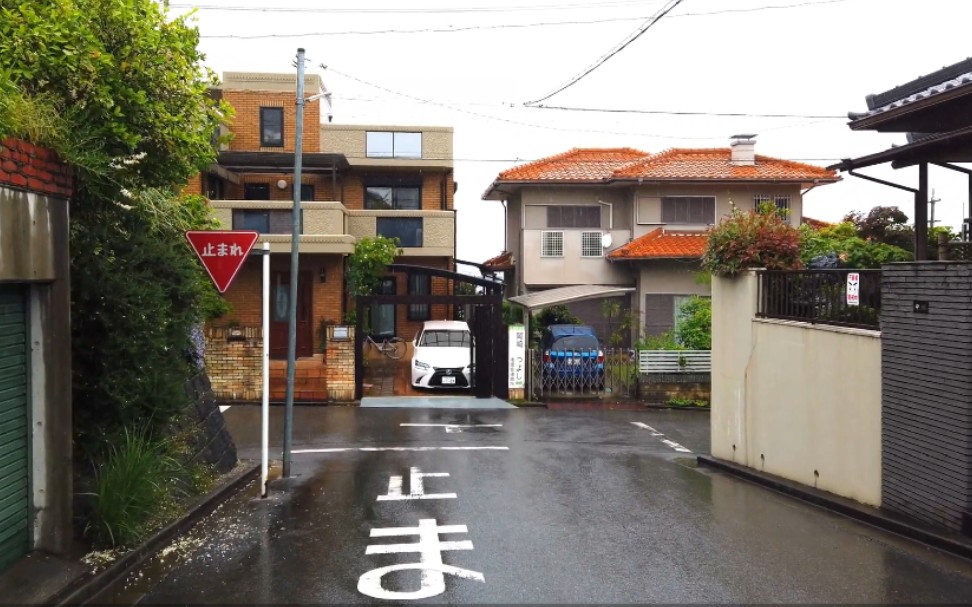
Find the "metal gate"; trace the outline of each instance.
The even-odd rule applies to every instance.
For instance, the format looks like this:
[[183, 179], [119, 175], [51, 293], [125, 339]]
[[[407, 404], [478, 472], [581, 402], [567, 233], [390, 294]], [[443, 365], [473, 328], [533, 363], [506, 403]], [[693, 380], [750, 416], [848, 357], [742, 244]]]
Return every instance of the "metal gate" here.
[[0, 285], [0, 570], [4, 569], [28, 552], [30, 547], [29, 522], [29, 447], [28, 432], [29, 392], [28, 388], [29, 358], [25, 288]]
[[543, 401], [550, 397], [603, 398], [633, 398], [637, 397], [639, 373], [637, 352], [626, 349], [611, 349], [596, 351], [590, 355], [586, 352], [569, 353], [565, 356], [553, 357], [537, 348], [528, 349], [528, 373], [527, 384], [531, 400]]
[[360, 399], [363, 394], [364, 373], [363, 356], [365, 334], [363, 322], [371, 305], [443, 304], [453, 306], [455, 310], [471, 309], [471, 317], [468, 321], [474, 339], [472, 391], [479, 398], [495, 397], [504, 399], [508, 397], [507, 349], [506, 328], [502, 322], [503, 283], [442, 269], [404, 264], [390, 264], [387, 269], [393, 272], [416, 273], [445, 278], [456, 284], [466, 284], [482, 289], [477, 295], [442, 294], [422, 295], [376, 294], [357, 297], [355, 304], [357, 322], [355, 352], [355, 398]]

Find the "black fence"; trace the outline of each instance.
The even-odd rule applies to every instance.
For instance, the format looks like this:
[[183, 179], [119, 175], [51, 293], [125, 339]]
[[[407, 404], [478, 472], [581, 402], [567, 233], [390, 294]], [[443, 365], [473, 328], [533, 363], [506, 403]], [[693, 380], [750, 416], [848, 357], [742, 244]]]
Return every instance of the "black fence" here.
[[[758, 317], [792, 320], [814, 323], [874, 329], [878, 329], [881, 305], [881, 270], [840, 270], [763, 271], [758, 274]], [[857, 281], [853, 280], [852, 274], [856, 274]]]

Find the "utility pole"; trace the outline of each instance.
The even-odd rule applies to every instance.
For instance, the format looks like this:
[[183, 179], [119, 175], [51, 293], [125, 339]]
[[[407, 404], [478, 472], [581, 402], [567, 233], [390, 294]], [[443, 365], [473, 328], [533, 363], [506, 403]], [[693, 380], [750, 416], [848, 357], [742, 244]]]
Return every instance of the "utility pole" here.
[[301, 233], [301, 197], [302, 143], [304, 96], [304, 74], [305, 50], [298, 47], [296, 64], [297, 70], [296, 103], [296, 123], [294, 162], [292, 222], [292, 241], [290, 269], [288, 335], [287, 376], [285, 404], [284, 441], [282, 475], [285, 479], [291, 476], [293, 408], [295, 373], [296, 345], [296, 331], [300, 237]]
[[940, 202], [940, 199], [936, 198], [934, 190], [933, 188], [931, 195], [931, 199], [929, 200], [930, 208], [930, 212], [929, 227], [935, 227], [936, 220], [935, 217], [935, 206], [937, 202]]

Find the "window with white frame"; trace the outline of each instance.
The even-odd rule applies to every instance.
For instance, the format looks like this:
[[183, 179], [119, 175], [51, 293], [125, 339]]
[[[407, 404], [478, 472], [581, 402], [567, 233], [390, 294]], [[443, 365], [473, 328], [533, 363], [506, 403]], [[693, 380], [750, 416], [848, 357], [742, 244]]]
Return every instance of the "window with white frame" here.
[[790, 195], [764, 195], [758, 194], [754, 196], [754, 209], [759, 210], [762, 205], [768, 203], [775, 204], [777, 211], [781, 218], [786, 219], [790, 216]]
[[541, 257], [563, 257], [564, 253], [564, 233], [561, 231], [541, 231], [542, 240]]
[[370, 158], [422, 158], [422, 132], [415, 132], [366, 131], [366, 156]]
[[581, 233], [581, 256], [587, 258], [602, 257], [602, 233], [599, 231], [585, 231]]

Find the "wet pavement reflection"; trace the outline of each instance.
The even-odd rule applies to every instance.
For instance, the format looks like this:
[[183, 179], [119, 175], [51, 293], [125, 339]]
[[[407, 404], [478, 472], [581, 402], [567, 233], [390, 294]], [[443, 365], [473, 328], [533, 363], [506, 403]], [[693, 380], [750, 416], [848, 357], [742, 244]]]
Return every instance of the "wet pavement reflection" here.
[[[695, 453], [704, 453], [708, 443], [708, 416], [696, 412], [662, 411], [435, 410], [330, 408], [297, 410], [294, 447], [308, 452], [294, 457], [295, 478], [273, 480], [269, 499], [257, 498], [255, 484], [211, 515], [160, 562], [155, 561], [99, 602], [130, 603], [371, 603], [413, 595], [423, 602], [474, 603], [655, 603], [850, 602], [967, 603], [972, 597], [972, 564], [714, 471], [695, 467], [693, 454], [678, 452], [633, 422], [641, 422]], [[225, 414], [243, 455], [254, 457], [260, 409], [235, 407]]]

